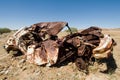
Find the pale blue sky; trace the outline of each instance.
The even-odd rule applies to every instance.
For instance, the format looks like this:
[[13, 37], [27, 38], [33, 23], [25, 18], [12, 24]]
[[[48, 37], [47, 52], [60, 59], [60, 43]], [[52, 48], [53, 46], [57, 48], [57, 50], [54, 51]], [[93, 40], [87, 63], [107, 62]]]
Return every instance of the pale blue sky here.
[[98, 26], [102, 28], [120, 28], [120, 0], [0, 0], [0, 27], [7, 27], [11, 29], [18, 29], [21, 27], [32, 25], [32, 24], [40, 22], [57, 21], [65, 21], [69, 23], [69, 26], [79, 28], [86, 28], [92, 26]]

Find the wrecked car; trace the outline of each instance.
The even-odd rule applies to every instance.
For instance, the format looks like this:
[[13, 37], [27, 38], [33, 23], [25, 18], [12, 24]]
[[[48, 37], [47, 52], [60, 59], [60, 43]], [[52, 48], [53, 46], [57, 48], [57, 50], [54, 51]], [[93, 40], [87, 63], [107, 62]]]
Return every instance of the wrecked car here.
[[[97, 27], [91, 27], [84, 30], [80, 32], [72, 33], [72, 32], [67, 22], [41, 22], [32, 25], [29, 27], [25, 27], [20, 29], [11, 36], [6, 42], [4, 47], [9, 54], [10, 49], [11, 50], [18, 50], [26, 56], [26, 61], [33, 63], [37, 65], [42, 65], [51, 66], [57, 64], [59, 64], [68, 59], [73, 59], [73, 60], [80, 71], [81, 70], [87, 70], [88, 67], [90, 62], [93, 61], [93, 57], [95, 59], [109, 58], [109, 54], [110, 56], [112, 53], [113, 47], [115, 43], [115, 41], [108, 35], [103, 34], [101, 29]], [[70, 34], [66, 35], [61, 38], [58, 37], [58, 33], [65, 27], [69, 28]]]

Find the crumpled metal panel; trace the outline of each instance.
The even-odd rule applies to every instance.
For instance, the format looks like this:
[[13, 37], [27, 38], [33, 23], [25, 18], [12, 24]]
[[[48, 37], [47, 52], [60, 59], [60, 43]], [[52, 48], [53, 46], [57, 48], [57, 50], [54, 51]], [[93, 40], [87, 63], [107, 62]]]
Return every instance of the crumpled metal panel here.
[[58, 50], [58, 45], [55, 41], [51, 40], [46, 40], [48, 41], [45, 41], [41, 43], [41, 47], [36, 48], [36, 45], [32, 45], [28, 46], [27, 53], [26, 52], [27, 61], [31, 63], [37, 64], [38, 65], [42, 65], [47, 64], [45, 65], [50, 66], [56, 63], [58, 58], [58, 52], [59, 48]]
[[22, 42], [20, 46], [19, 44], [19, 41], [21, 36], [25, 35], [30, 31], [26, 30], [25, 31], [25, 27], [20, 29], [11, 36], [10, 37], [5, 44], [4, 47], [7, 51], [9, 53], [10, 50], [19, 50], [23, 53], [24, 53], [26, 52], [27, 51], [22, 48], [26, 45], [22, 45]]
[[46, 34], [54, 36], [58, 34], [65, 26], [69, 27], [67, 22], [40, 22], [42, 23], [37, 23], [32, 25], [29, 29], [30, 30], [31, 30], [38, 33], [42, 36]]
[[98, 46], [94, 49], [93, 50], [93, 56], [97, 59], [108, 58], [112, 52], [113, 48], [113, 42], [112, 38], [108, 35], [104, 35], [104, 36], [105, 37], [100, 39], [100, 43], [99, 46]]

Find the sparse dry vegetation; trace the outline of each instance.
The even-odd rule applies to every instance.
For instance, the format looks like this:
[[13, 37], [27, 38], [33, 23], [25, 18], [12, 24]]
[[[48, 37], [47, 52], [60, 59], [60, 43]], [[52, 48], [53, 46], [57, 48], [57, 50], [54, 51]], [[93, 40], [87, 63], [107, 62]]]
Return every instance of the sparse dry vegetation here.
[[7, 33], [8, 33], [12, 31], [8, 28], [0, 28], [0, 34]]

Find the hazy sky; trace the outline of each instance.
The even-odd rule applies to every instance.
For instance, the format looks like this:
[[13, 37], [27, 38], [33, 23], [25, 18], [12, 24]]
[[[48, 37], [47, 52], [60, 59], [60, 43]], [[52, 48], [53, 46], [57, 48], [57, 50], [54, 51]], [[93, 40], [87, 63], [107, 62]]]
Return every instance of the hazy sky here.
[[18, 29], [21, 27], [32, 25], [32, 24], [40, 22], [57, 21], [65, 21], [69, 23], [69, 26], [79, 28], [86, 28], [92, 26], [98, 26], [104, 28], [120, 28], [120, 0], [0, 0], [0, 27], [7, 27], [11, 29]]

